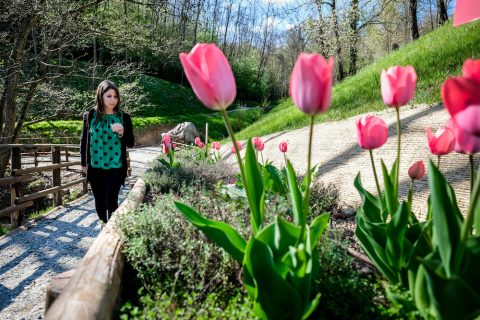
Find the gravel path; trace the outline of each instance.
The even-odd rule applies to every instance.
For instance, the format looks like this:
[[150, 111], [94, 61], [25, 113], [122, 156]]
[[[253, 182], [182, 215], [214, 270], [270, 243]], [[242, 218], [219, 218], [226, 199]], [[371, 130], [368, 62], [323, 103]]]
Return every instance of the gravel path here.
[[[319, 179], [326, 183], [332, 183], [339, 189], [341, 205], [345, 207], [356, 207], [360, 201], [358, 193], [354, 187], [353, 182], [358, 172], [361, 172], [362, 182], [367, 189], [376, 194], [372, 171], [368, 152], [361, 149], [357, 144], [356, 137], [355, 120], [360, 116], [356, 116], [345, 120], [315, 125], [314, 130], [312, 154], [313, 164], [320, 164]], [[411, 107], [402, 107], [400, 113], [402, 121], [402, 147], [400, 169], [401, 194], [406, 197], [410, 180], [407, 174], [409, 166], [418, 160], [424, 160], [427, 166], [429, 157], [436, 160], [429, 152], [425, 130], [426, 127], [431, 127], [433, 132], [439, 127], [444, 125], [449, 117], [445, 109], [440, 105], [433, 106], [423, 105], [419, 105]], [[306, 167], [308, 136], [308, 127], [301, 129], [277, 133], [263, 137], [265, 144], [263, 157], [280, 166], [284, 165], [283, 153], [279, 152], [278, 146], [281, 141], [288, 141], [288, 150], [287, 155], [297, 172], [305, 173]], [[468, 156], [454, 153], [441, 157], [441, 169], [455, 190], [460, 208], [465, 212], [469, 197], [469, 173]], [[389, 139], [383, 147], [374, 151], [374, 155], [377, 166], [377, 171], [381, 176], [380, 158], [384, 161], [389, 169], [392, 165], [396, 156], [396, 113], [392, 107], [376, 114], [384, 119], [389, 127]], [[420, 218], [425, 218], [428, 194], [428, 183], [426, 177], [414, 184], [414, 209]], [[230, 145], [224, 147], [222, 151], [227, 154], [227, 161], [235, 161], [229, 153]], [[384, 184], [380, 176], [380, 185]]]
[[[93, 196], [89, 194], [75, 201], [57, 208], [45, 216], [29, 223], [9, 234], [0, 238], [0, 319], [41, 319], [44, 313], [45, 291], [52, 278], [57, 274], [76, 268], [100, 231], [100, 224], [94, 206]], [[130, 150], [130, 156], [132, 160], [132, 175], [125, 187], [121, 189], [119, 201], [122, 202], [130, 189], [128, 185], [143, 173], [151, 160], [158, 154], [158, 148], [149, 148], [144, 151], [140, 148]]]

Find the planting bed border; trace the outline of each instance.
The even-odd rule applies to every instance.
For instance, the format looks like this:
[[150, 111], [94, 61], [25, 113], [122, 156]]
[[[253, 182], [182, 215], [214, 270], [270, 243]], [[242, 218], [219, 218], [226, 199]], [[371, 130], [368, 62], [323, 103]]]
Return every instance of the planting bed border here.
[[119, 292], [124, 267], [125, 257], [122, 251], [122, 244], [120, 236], [115, 227], [118, 216], [138, 207], [143, 201], [146, 189], [146, 185], [143, 179], [139, 178], [125, 200], [120, 206], [110, 220], [104, 227], [80, 263], [76, 270], [60, 274], [55, 277], [47, 290], [45, 319], [111, 319]]

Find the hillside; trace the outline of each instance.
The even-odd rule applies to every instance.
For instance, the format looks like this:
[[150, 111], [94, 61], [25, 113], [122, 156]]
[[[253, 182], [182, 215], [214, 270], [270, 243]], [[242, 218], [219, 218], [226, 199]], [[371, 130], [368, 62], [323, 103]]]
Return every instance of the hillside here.
[[[343, 119], [366, 112], [381, 110], [385, 108], [382, 101], [380, 91], [380, 75], [382, 70], [394, 65], [412, 65], [416, 70], [418, 78], [415, 98], [412, 102], [413, 104], [426, 103], [431, 104], [441, 101], [440, 94], [440, 84], [449, 76], [460, 74], [463, 61], [468, 58], [480, 58], [480, 21], [455, 28], [450, 23], [391, 53], [359, 71], [356, 75], [346, 79], [334, 87], [332, 106], [328, 112], [316, 117], [316, 123]], [[242, 130], [237, 136], [242, 139], [255, 136], [260, 136], [275, 132], [308, 126], [308, 118], [295, 108], [290, 98], [278, 102], [274, 109], [257, 122]]]

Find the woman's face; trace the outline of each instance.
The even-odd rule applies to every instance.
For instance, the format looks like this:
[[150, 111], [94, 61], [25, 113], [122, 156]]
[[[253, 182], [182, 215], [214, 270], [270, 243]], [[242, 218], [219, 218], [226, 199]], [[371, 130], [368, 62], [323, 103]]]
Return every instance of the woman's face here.
[[110, 89], [104, 93], [102, 99], [103, 97], [103, 104], [105, 108], [105, 113], [113, 113], [114, 108], [115, 108], [118, 103], [118, 97], [114, 89]]

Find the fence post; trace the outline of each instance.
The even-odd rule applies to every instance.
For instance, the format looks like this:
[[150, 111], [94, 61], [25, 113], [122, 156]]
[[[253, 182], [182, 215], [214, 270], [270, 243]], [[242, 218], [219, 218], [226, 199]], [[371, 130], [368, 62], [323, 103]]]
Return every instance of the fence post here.
[[37, 147], [35, 147], [34, 152], [34, 166], [37, 167], [38, 165], [38, 152]]
[[[61, 177], [60, 172], [61, 168], [57, 168], [52, 170], [52, 173], [53, 187], [60, 186], [61, 184]], [[60, 147], [53, 147], [51, 148], [52, 152], [52, 163], [54, 164], [61, 163], [61, 160]], [[62, 203], [62, 199], [61, 190], [60, 190], [54, 193], [54, 205], [59, 207]]]
[[[65, 149], [65, 162], [69, 162], [69, 149], [67, 146]], [[67, 165], [66, 170], [69, 170], [69, 168]]]
[[205, 157], [208, 157], [208, 149], [209, 151], [208, 144], [208, 122], [206, 122], [205, 129]]
[[[21, 169], [21, 151], [19, 147], [12, 147], [11, 152], [12, 176], [16, 175], [14, 169]], [[15, 201], [17, 197], [22, 196], [22, 187], [21, 182], [17, 182], [12, 184], [10, 188], [11, 198], [11, 205], [16, 205]], [[11, 223], [12, 227], [17, 227], [21, 225], [23, 218], [23, 210], [19, 210], [11, 213]]]

